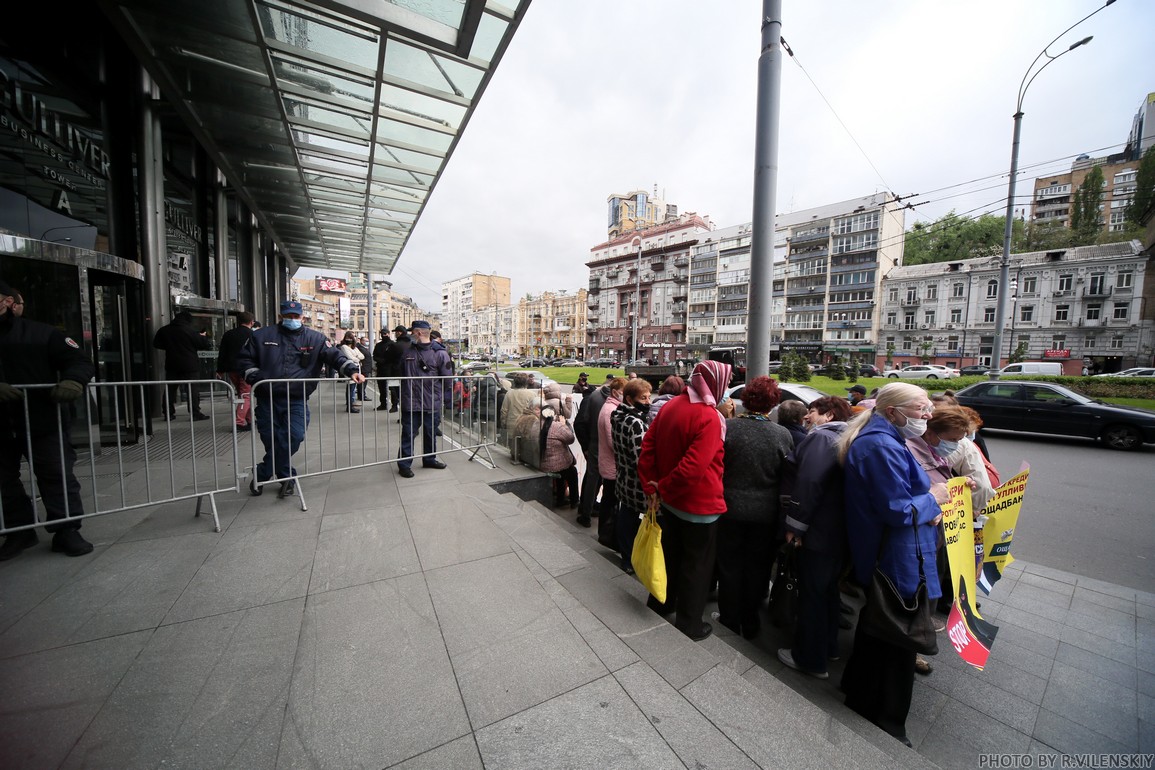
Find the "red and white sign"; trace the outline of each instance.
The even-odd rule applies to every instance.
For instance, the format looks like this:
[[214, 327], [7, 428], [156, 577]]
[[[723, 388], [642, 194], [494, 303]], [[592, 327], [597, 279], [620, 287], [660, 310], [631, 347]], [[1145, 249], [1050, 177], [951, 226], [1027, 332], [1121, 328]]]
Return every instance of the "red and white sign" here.
[[1067, 349], [1048, 349], [1043, 351], [1043, 357], [1048, 359], [1057, 358], [1066, 359], [1070, 358], [1071, 351]]
[[317, 277], [316, 282], [316, 292], [346, 293], [347, 289], [346, 279]]

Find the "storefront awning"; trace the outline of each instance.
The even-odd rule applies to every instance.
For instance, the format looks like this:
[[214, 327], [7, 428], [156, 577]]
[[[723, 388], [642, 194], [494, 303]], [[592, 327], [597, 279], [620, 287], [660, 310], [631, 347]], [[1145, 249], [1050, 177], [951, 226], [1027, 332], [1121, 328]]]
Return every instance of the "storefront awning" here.
[[100, 0], [103, 8], [228, 179], [295, 264], [356, 272], [390, 273], [483, 92], [526, 10], [530, 0], [379, 0], [320, 0], [314, 3], [279, 0]]

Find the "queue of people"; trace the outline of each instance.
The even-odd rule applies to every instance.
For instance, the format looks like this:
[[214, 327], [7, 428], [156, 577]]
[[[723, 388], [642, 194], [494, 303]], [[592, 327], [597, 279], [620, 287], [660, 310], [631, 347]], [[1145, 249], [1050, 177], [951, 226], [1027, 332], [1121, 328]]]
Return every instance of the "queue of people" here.
[[[517, 432], [540, 437], [542, 469], [555, 475], [555, 505], [578, 507], [577, 522], [588, 527], [598, 518], [598, 542], [620, 554], [621, 569], [632, 573], [630, 558], [639, 520], [649, 506], [658, 509], [667, 577], [666, 602], [650, 597], [646, 605], [695, 641], [714, 632], [703, 612], [715, 586], [718, 610], [710, 619], [747, 638], [758, 638], [776, 553], [781, 546], [796, 548], [799, 595], [791, 643], [777, 652], [783, 665], [823, 680], [829, 677], [828, 662], [840, 659], [839, 630], [850, 626], [842, 615], [851, 610], [840, 598], [848, 577], [860, 586], [868, 585], [877, 566], [909, 600], [921, 579], [917, 553], [922, 552], [928, 597], [941, 613], [948, 612], [951, 594], [940, 523], [950, 477], [966, 477], [978, 511], [991, 497], [999, 481], [977, 434], [982, 419], [972, 410], [959, 406], [949, 391], [932, 402], [925, 389], [911, 383], [893, 382], [870, 393], [856, 384], [845, 398], [827, 396], [807, 405], [782, 399], [776, 381], [763, 375], [745, 385], [740, 416], [722, 394], [730, 379], [730, 367], [710, 360], [696, 365], [688, 382], [672, 376], [654, 394], [648, 382], [612, 377], [596, 389], [584, 378], [573, 388], [583, 399], [572, 422], [521, 382], [506, 396], [505, 412], [523, 423]], [[933, 668], [920, 656], [857, 630], [841, 684], [848, 706], [903, 742], [915, 673], [929, 674]], [[587, 462], [579, 499], [571, 447], [576, 441]]]

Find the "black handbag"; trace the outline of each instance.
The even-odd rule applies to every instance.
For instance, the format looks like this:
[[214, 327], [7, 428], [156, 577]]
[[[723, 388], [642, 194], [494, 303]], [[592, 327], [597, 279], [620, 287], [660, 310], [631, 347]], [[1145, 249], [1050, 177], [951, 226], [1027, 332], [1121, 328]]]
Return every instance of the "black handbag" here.
[[866, 600], [858, 621], [859, 628], [866, 634], [903, 649], [925, 655], [936, 655], [938, 651], [937, 636], [932, 616], [933, 609], [928, 598], [924, 566], [924, 558], [915, 528], [916, 553], [919, 565], [919, 583], [913, 597], [909, 602], [904, 600], [891, 579], [876, 565], [872, 580], [866, 591]]
[[797, 563], [799, 549], [788, 542], [779, 549], [776, 559], [776, 564], [769, 602], [770, 619], [774, 626], [781, 628], [794, 622], [796, 618], [799, 593], [799, 585]]

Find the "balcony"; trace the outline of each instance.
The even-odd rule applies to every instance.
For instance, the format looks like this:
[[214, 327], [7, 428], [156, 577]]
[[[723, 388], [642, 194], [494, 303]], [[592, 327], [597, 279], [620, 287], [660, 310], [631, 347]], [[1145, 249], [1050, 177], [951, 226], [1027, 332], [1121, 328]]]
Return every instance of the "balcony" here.
[[1113, 289], [1112, 287], [1101, 286], [1100, 288], [1088, 287], [1083, 289], [1082, 297], [1089, 298], [1105, 298], [1111, 296]]
[[901, 306], [906, 307], [916, 307], [921, 304], [921, 300], [917, 297], [909, 297], [909, 296], [901, 300]]
[[673, 264], [675, 268], [684, 268], [688, 267], [690, 263], [690, 259], [685, 256], [676, 257]]
[[651, 262], [650, 268], [654, 271], [663, 271], [665, 268], [665, 258], [654, 258]]
[[829, 228], [823, 228], [816, 232], [805, 234], [800, 234], [792, 235], [790, 239], [791, 244], [796, 244], [810, 241], [825, 240], [829, 240]]

